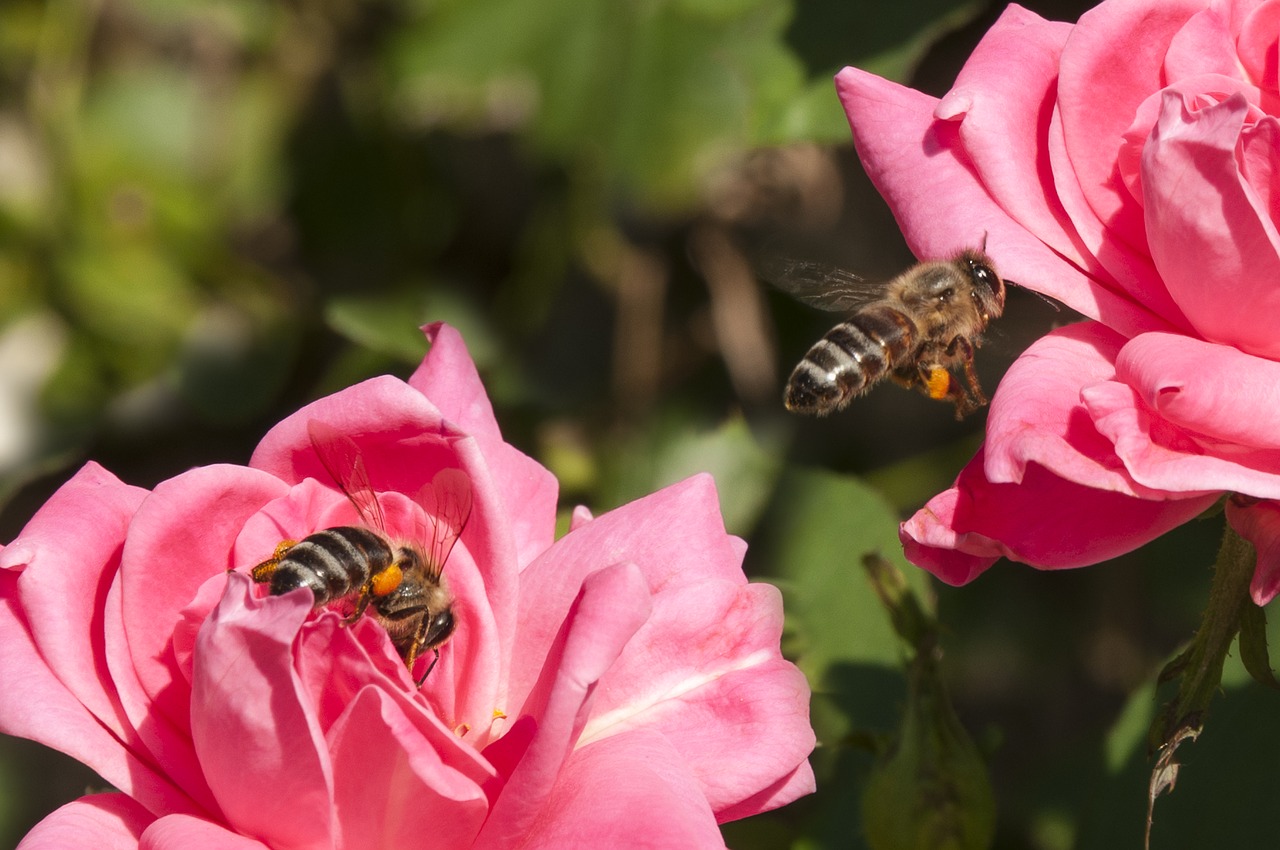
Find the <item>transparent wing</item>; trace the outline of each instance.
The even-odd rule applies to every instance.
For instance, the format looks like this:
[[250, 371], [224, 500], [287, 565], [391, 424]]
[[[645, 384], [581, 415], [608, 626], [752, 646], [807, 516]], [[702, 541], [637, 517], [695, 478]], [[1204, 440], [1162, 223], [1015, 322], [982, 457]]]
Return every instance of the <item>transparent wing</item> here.
[[466, 525], [472, 510], [472, 497], [469, 479], [461, 469], [449, 468], [438, 472], [431, 482], [423, 487], [419, 492], [417, 500], [424, 510], [430, 527], [426, 540], [428, 544], [427, 555], [427, 570], [434, 578], [438, 578], [450, 554]]
[[760, 264], [759, 273], [770, 284], [809, 306], [832, 312], [853, 312], [861, 306], [884, 297], [886, 286], [884, 282], [866, 280], [842, 268], [828, 264], [784, 258], [772, 258]]
[[386, 530], [385, 518], [371, 483], [358, 446], [346, 435], [326, 423], [311, 419], [308, 423], [308, 433], [313, 447], [322, 464], [332, 479], [355, 507], [362, 521], [371, 528], [385, 534]]

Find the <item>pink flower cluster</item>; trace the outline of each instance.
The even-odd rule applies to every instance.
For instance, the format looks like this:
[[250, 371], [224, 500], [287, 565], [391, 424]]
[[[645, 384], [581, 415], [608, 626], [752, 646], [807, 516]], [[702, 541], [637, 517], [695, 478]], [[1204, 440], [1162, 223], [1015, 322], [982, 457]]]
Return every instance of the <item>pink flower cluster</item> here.
[[1106, 0], [1073, 25], [1049, 21], [1011, 5], [974, 51], [949, 93], [939, 100], [850, 68], [836, 79], [862, 160], [918, 256], [946, 256], [983, 239], [1005, 277], [1064, 301], [1091, 320], [1049, 333], [1018, 358], [992, 398], [985, 445], [948, 491], [936, 497], [900, 529], [909, 558], [951, 583], [967, 583], [1002, 556], [1043, 568], [1065, 568], [1095, 563], [1132, 549], [1199, 514], [1224, 493], [1239, 494], [1227, 504], [1228, 519], [1260, 552], [1251, 593], [1263, 605], [1280, 589], [1280, 4], [1274, 0]]
[[[740, 567], [745, 544], [724, 532], [712, 480], [701, 475], [594, 519], [580, 509], [567, 536], [554, 541], [557, 483], [545, 469], [503, 441], [473, 365], [455, 331], [436, 325], [430, 354], [410, 380], [375, 379], [313, 403], [267, 434], [248, 465], [195, 468], [147, 492], [90, 463], [55, 494], [0, 556], [0, 731], [41, 741], [88, 764], [117, 790], [73, 801], [45, 819], [24, 840], [22, 848], [146, 848], [723, 847], [717, 823], [774, 808], [813, 790], [807, 684], [779, 652], [782, 608], [775, 588], [747, 582]], [[409, 498], [441, 468], [460, 468], [472, 482], [472, 515], [445, 571], [459, 625], [420, 691], [380, 625], [369, 616], [346, 628], [335, 611], [314, 611], [308, 590], [272, 597], [244, 574], [285, 539], [305, 536], [353, 510], [322, 471], [306, 434], [313, 418], [336, 428], [357, 443], [394, 533], [422, 522]]]

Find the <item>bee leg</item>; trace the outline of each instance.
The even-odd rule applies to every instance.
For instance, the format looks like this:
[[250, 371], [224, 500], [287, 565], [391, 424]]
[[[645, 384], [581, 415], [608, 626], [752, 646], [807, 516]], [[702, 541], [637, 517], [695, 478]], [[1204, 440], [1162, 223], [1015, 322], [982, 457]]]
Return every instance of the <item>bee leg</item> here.
[[433, 649], [434, 657], [420, 678], [416, 682], [416, 686], [420, 688], [424, 683], [426, 679], [438, 662], [440, 655], [439, 649]]
[[917, 379], [918, 390], [932, 399], [950, 401], [956, 408], [956, 419], [960, 420], [978, 408], [985, 399], [978, 403], [969, 394], [964, 387], [947, 368], [939, 364], [928, 364], [920, 363]]
[[966, 413], [985, 405], [989, 402], [981, 387], [974, 365], [974, 345], [967, 337], [958, 336], [952, 340], [947, 349], [947, 355], [954, 356], [960, 354], [969, 395], [972, 405]]
[[403, 581], [403, 572], [398, 562], [392, 562], [391, 564], [371, 576], [361, 588], [356, 608], [349, 616], [344, 619], [344, 623], [349, 624], [356, 622], [362, 615], [373, 598], [386, 596], [396, 590]]
[[[428, 618], [423, 618], [414, 633], [413, 638], [403, 652], [403, 657], [407, 668], [411, 671], [425, 644], [429, 627], [429, 622]], [[434, 657], [421, 676], [416, 681], [416, 686], [420, 688], [439, 660], [440, 653], [438, 648], [433, 648]]]
[[370, 592], [367, 582], [361, 589], [355, 609], [346, 617], [342, 621], [344, 625], [350, 625], [358, 621], [365, 611], [374, 595]]
[[255, 582], [264, 583], [269, 581], [287, 552], [295, 546], [298, 541], [290, 540], [284, 540], [278, 544], [272, 556], [266, 560], [253, 567], [250, 574]]

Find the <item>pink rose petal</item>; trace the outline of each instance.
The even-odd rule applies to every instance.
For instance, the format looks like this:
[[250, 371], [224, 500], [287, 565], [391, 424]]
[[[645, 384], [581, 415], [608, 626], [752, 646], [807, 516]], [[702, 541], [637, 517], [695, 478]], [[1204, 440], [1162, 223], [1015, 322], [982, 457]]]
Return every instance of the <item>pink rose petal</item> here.
[[[809, 692], [800, 670], [783, 660], [778, 650], [783, 625], [781, 595], [773, 586], [709, 580], [696, 586], [666, 591], [655, 599], [654, 612], [606, 675], [579, 745], [637, 728], [660, 730], [682, 754], [702, 787], [701, 791], [716, 812], [733, 806], [804, 761], [816, 743], [808, 726]], [[797, 722], [778, 722], [784, 712]]]
[[492, 407], [464, 341], [456, 329], [439, 322], [426, 325], [423, 330], [431, 346], [429, 353], [408, 381], [409, 385], [437, 404], [443, 417], [450, 420], [461, 430], [474, 436], [502, 439]]
[[1194, 14], [1173, 35], [1164, 58], [1164, 78], [1169, 83], [1175, 83], [1189, 78], [1212, 74], [1242, 78], [1240, 66], [1236, 61], [1233, 29], [1216, 8], [1205, 8]]
[[1185, 23], [1204, 6], [1201, 0], [1135, 0], [1104, 3], [1083, 14], [1068, 40], [1062, 56], [1057, 96], [1067, 157], [1089, 207], [1110, 233], [1139, 254], [1146, 254], [1146, 232], [1142, 220], [1142, 209], [1129, 194], [1115, 170], [1117, 143], [1131, 123], [1134, 112], [1150, 92], [1160, 89], [1168, 44]]
[[194, 847], [203, 850], [273, 850], [260, 842], [233, 832], [218, 824], [188, 815], [168, 815], [158, 819], [145, 829], [137, 850], [189, 850]]
[[1273, 450], [1247, 450], [1229, 446], [1213, 447], [1200, 437], [1155, 414], [1131, 387], [1120, 383], [1110, 382], [1086, 389], [1085, 400], [1099, 431], [1113, 441], [1118, 455], [1134, 478], [1148, 486], [1175, 493], [1202, 494], [1234, 490], [1265, 498], [1280, 495], [1280, 452]]
[[[1200, 514], [1216, 500], [1216, 494], [1165, 501], [1145, 500], [1071, 483], [1031, 464], [1019, 484], [989, 483], [982, 475], [983, 457], [981, 450], [961, 473], [952, 489], [934, 499], [900, 528], [908, 559], [932, 572], [945, 582], [956, 584], [970, 581], [998, 555], [1047, 570], [1091, 565], [1130, 551]], [[953, 553], [937, 551], [939, 547], [956, 550], [970, 557], [958, 560]]]
[[[980, 245], [985, 233], [988, 249], [996, 258], [1001, 275], [1058, 299], [1086, 315], [1098, 319], [1123, 332], [1170, 328], [1169, 323], [1143, 306], [1106, 287], [1048, 247], [1037, 235], [1029, 233], [994, 202], [978, 177], [954, 122], [935, 120], [938, 100], [851, 67], [838, 73], [836, 82], [864, 168], [894, 213], [912, 251], [920, 258], [940, 258]], [[950, 217], [937, 215], [939, 209], [964, 210], [965, 229], [957, 232]], [[930, 180], [919, 180], [920, 173], [930, 173]]]
[[227, 823], [238, 833], [253, 837], [278, 850], [316, 847], [332, 835], [332, 769], [318, 725], [307, 705], [292, 669], [292, 645], [300, 624], [312, 607], [307, 591], [254, 599], [249, 578], [233, 573], [223, 597], [199, 634], [192, 687], [192, 738], [203, 769]]
[[[562, 772], [546, 805], [547, 815], [533, 826], [521, 846], [530, 850], [568, 850], [572, 848], [607, 848], [611, 850], [722, 849], [725, 844], [698, 786], [681, 761], [678, 751], [659, 734], [635, 731], [599, 741], [575, 752]], [[477, 850], [505, 848], [511, 844], [476, 844]]]
[[979, 43], [947, 95], [938, 104], [933, 115], [942, 120], [959, 122], [960, 139], [984, 188], [1012, 218], [1062, 256], [1083, 267], [1087, 262], [1074, 231], [1057, 198], [1049, 191], [1031, 192], [1026, 187], [1052, 187], [1053, 181], [1049, 160], [1040, 146], [1040, 137], [1047, 132], [1051, 116], [1059, 56], [1071, 28], [1069, 24], [1047, 21], [1015, 4], [1009, 6]]
[[119, 792], [86, 796], [61, 807], [46, 817], [29, 832], [18, 846], [19, 850], [64, 850], [75, 847], [91, 847], [97, 850], [138, 850], [140, 837], [146, 827], [155, 818], [145, 808], [126, 795]]
[[537, 682], [520, 713], [540, 718], [535, 735], [529, 739], [527, 751], [507, 778], [477, 841], [476, 847], [508, 847], [523, 840], [549, 802], [551, 791], [585, 724], [597, 683], [650, 613], [649, 591], [638, 567], [626, 564], [599, 570], [586, 577], [555, 641], [548, 649], [543, 678]]
[[[1246, 191], [1256, 195], [1255, 208], [1266, 210], [1280, 210], [1280, 119], [1269, 116], [1244, 127], [1241, 132], [1239, 162], [1242, 181], [1246, 184]], [[1273, 212], [1270, 217], [1273, 225], [1280, 216]]]
[[549, 471], [502, 440], [486, 394], [460, 335], [451, 327], [438, 323], [423, 328], [433, 345], [427, 357], [408, 383], [440, 405], [443, 416], [477, 438], [484, 446], [486, 458], [500, 468], [495, 480], [511, 513], [520, 566], [526, 565], [553, 542], [558, 483]]
[[1240, 352], [1231, 348], [1173, 334], [1152, 333], [1137, 337], [1126, 344], [1116, 360], [1116, 378], [1136, 390], [1148, 406], [1173, 423], [1214, 440], [1247, 447], [1280, 449], [1280, 364]]
[[[95, 627], [93, 612], [102, 608], [109, 584], [116, 579], [125, 532], [147, 491], [125, 485], [97, 464], [90, 462], [57, 491], [24, 528], [17, 543], [0, 551], [0, 569], [23, 570], [18, 584], [23, 608], [44, 613], [30, 621], [29, 628], [45, 663], [77, 700], [115, 735], [124, 740], [136, 740], [111, 685], [102, 633]], [[64, 529], [69, 523], [82, 531], [69, 536]]]
[[488, 813], [488, 801], [478, 784], [444, 764], [438, 751], [421, 740], [416, 726], [402, 709], [373, 687], [360, 690], [339, 723], [329, 733], [335, 781], [334, 804], [340, 830], [339, 848], [400, 848], [416, 846], [428, 835], [433, 845], [444, 847], [469, 847]]
[[1021, 483], [1029, 464], [1036, 464], [1064, 479], [1082, 485], [1135, 496], [1164, 498], [1168, 496], [1136, 481], [1123, 467], [1111, 442], [1097, 430], [1080, 400], [1082, 389], [1114, 377], [1114, 361], [1125, 340], [1101, 324], [1086, 322], [1055, 330], [1032, 345], [1009, 369], [992, 399], [984, 472], [991, 483]]
[[1280, 501], [1258, 501], [1232, 498], [1226, 502], [1226, 516], [1233, 529], [1252, 544], [1256, 550], [1257, 564], [1250, 588], [1251, 597], [1258, 606], [1265, 606], [1272, 601], [1280, 590]]
[[558, 541], [521, 575], [521, 582], [538, 589], [536, 594], [523, 594], [508, 695], [512, 706], [522, 703], [542, 669], [542, 658], [553, 641], [586, 576], [603, 566], [627, 560], [640, 567], [652, 592], [715, 578], [745, 585], [741, 564], [743, 553], [739, 541], [725, 534], [713, 481], [708, 475], [698, 475], [589, 521]]
[[[1280, 48], [1277, 44], [1277, 34], [1280, 30], [1280, 2], [1268, 0], [1257, 5], [1245, 4], [1248, 14], [1238, 30], [1237, 51], [1242, 66], [1254, 84], [1264, 91], [1275, 93], [1280, 89]], [[1274, 107], [1270, 112], [1275, 115]]]
[[1239, 93], [1216, 105], [1192, 111], [1183, 96], [1169, 91], [1164, 97], [1162, 114], [1143, 155], [1146, 226], [1151, 235], [1151, 253], [1170, 290], [1202, 336], [1272, 360], [1280, 356], [1280, 335], [1276, 334], [1273, 320], [1280, 310], [1280, 237], [1270, 211], [1257, 205], [1258, 198], [1239, 177], [1237, 146], [1250, 106]]
[[139, 508], [132, 522], [121, 565], [122, 623], [132, 657], [132, 667], [150, 700], [146, 712], [159, 708], [180, 728], [188, 727], [187, 681], [174, 666], [170, 643], [174, 621], [206, 580], [235, 566], [227, 556], [244, 521], [284, 489], [278, 480], [256, 471], [229, 465], [217, 465], [194, 469], [160, 484]]

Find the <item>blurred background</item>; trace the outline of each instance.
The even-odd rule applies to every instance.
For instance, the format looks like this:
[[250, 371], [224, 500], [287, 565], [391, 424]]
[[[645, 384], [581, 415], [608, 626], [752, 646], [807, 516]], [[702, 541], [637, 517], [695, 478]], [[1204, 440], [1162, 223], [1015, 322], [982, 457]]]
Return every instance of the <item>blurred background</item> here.
[[[1195, 627], [1221, 529], [1220, 518], [1192, 523], [1130, 557], [1096, 569], [1050, 575], [1003, 563], [966, 589], [941, 588], [901, 561], [895, 524], [952, 480], [980, 442], [984, 412], [957, 424], [949, 407], [887, 385], [827, 420], [800, 420], [781, 410], [781, 383], [803, 353], [834, 321], [758, 284], [752, 260], [771, 253], [840, 264], [867, 278], [887, 278], [914, 261], [857, 162], [830, 77], [852, 64], [940, 96], [1004, 5], [971, 0], [339, 0], [281, 3], [252, 0], [4, 0], [0, 23], [0, 540], [11, 540], [45, 498], [90, 457], [130, 483], [147, 487], [197, 464], [245, 462], [264, 431], [305, 402], [375, 374], [408, 375], [426, 351], [419, 325], [443, 319], [463, 331], [508, 439], [558, 475], [563, 504], [606, 510], [701, 469], [715, 473], [729, 530], [750, 540], [749, 573], [784, 587], [790, 624], [785, 646], [813, 684], [819, 793], [779, 812], [725, 826], [733, 848], [863, 847], [858, 800], [873, 760], [865, 743], [892, 732], [905, 699], [904, 654], [858, 563], [862, 553], [878, 549], [904, 567], [917, 592], [936, 597], [944, 630], [943, 674], [959, 715], [988, 761], [999, 809], [997, 848], [1138, 847], [1147, 802], [1143, 744], [1155, 672]], [[1154, 847], [1268, 846], [1275, 841], [1250, 814], [1274, 779], [1280, 740], [1250, 719], [1277, 706], [1233, 668], [1209, 730], [1194, 747], [1176, 793], [1158, 806]], [[11, 847], [44, 814], [103, 783], [83, 766], [28, 742], [0, 737], [0, 847]], [[978, 361], [988, 394], [1020, 350], [1071, 315], [1016, 289]], [[1024, 3], [1045, 17], [1074, 22], [1091, 4], [1066, 0]]]

